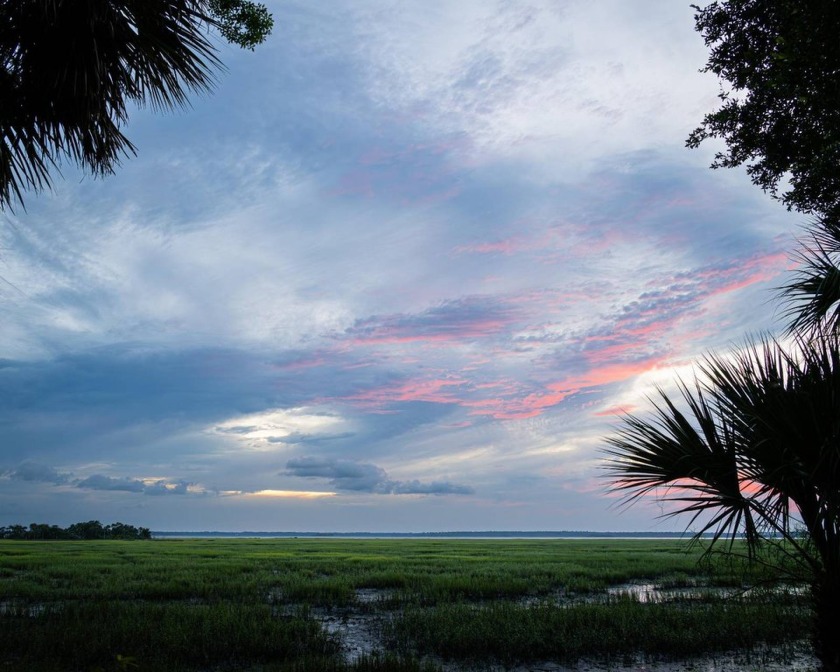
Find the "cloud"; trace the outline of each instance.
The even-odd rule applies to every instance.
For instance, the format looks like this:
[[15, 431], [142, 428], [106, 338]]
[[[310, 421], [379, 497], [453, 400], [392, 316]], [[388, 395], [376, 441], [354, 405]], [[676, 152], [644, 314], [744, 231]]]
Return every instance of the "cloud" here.
[[390, 343], [407, 343], [415, 341], [467, 341], [488, 338], [511, 327], [523, 314], [511, 303], [506, 303], [497, 297], [486, 297], [472, 296], [445, 301], [438, 305], [414, 314], [399, 314], [376, 316], [358, 320], [344, 332], [343, 337], [351, 339], [355, 344]]
[[[580, 169], [580, 159], [615, 152], [618, 148], [668, 142], [680, 146], [698, 116], [697, 98], [704, 96], [713, 103], [716, 90], [714, 78], [697, 73], [706, 58], [702, 43], [692, 32], [691, 10], [674, 2], [655, 2], [643, 13], [620, 2], [585, 3], [529, 2], [490, 3], [478, 2], [432, 2], [414, 10], [401, 5], [391, 11], [358, 10], [355, 19], [364, 25], [365, 40], [362, 55], [369, 59], [368, 94], [381, 106], [417, 116], [442, 131], [460, 130], [481, 154], [495, 157], [516, 154], [536, 155], [534, 163], [549, 163], [551, 155], [578, 159], [562, 161], [568, 173]], [[581, 158], [580, 144], [590, 148]]]
[[[65, 511], [75, 501], [95, 518], [102, 501], [144, 510], [144, 525], [193, 527], [224, 519], [232, 530], [250, 526], [252, 516], [276, 525], [278, 509], [303, 497], [295, 479], [321, 479], [344, 498], [315, 494], [304, 519], [320, 529], [442, 525], [585, 525], [600, 507], [595, 497], [552, 498], [574, 474], [592, 474], [608, 409], [641, 406], [651, 381], [671, 377], [670, 367], [754, 330], [772, 328], [766, 302], [793, 217], [764, 197], [740, 171], [707, 171], [711, 150], [684, 151], [685, 136], [716, 103], [716, 78], [698, 73], [706, 54], [687, 4], [650, 0], [650, 12], [619, 0], [592, 3], [533, 0], [402, 3], [395, 0], [336, 1], [323, 6], [292, 0], [284, 5], [285, 33], [254, 55], [230, 51], [218, 90], [187, 115], [134, 115], [131, 133], [141, 152], [107, 180], [84, 179], [69, 165], [54, 192], [32, 195], [27, 210], [0, 221], [0, 301], [5, 319], [0, 335], [0, 418], [5, 466], [0, 491], [0, 510]], [[467, 494], [472, 489], [446, 479], [464, 473], [482, 497], [462, 498], [457, 508], [436, 497], [369, 498], [345, 507], [346, 493]], [[484, 501], [486, 495], [529, 506], [530, 518]], [[531, 474], [550, 474], [540, 487], [526, 485]], [[275, 475], [291, 457], [284, 479]]]
[[417, 480], [409, 481], [391, 481], [394, 494], [430, 494], [439, 495], [448, 494], [467, 495], [474, 494], [474, 489], [468, 486], [453, 483], [444, 481], [443, 482], [435, 481], [425, 483]]
[[153, 496], [168, 495], [184, 495], [188, 493], [192, 484], [185, 481], [168, 481], [164, 479], [150, 479], [144, 480], [124, 477], [116, 478], [99, 474], [95, 474], [74, 482], [77, 488], [104, 491], [119, 491], [144, 494]]
[[58, 485], [68, 483], [71, 474], [60, 472], [49, 466], [33, 462], [25, 462], [13, 469], [0, 470], [0, 476], [5, 476], [14, 480], [22, 481], [51, 483]]
[[346, 432], [324, 435], [319, 435], [295, 432], [289, 434], [281, 437], [270, 437], [266, 440], [270, 443], [297, 444], [309, 444], [340, 440], [352, 438], [355, 434], [351, 432]]
[[163, 480], [159, 480], [151, 482], [145, 483], [145, 487], [143, 493], [147, 495], [157, 496], [164, 495], [184, 495], [190, 492], [189, 488], [195, 484], [184, 481], [170, 482]]
[[14, 468], [8, 468], [0, 471], [0, 477], [6, 477], [16, 481], [49, 483], [55, 485], [71, 484], [75, 487], [81, 489], [118, 492], [140, 493], [151, 495], [186, 494], [194, 484], [182, 480], [178, 481], [163, 479], [141, 479], [125, 477], [113, 477], [101, 474], [95, 474], [82, 478], [74, 478], [73, 472], [61, 472], [50, 466], [38, 463], [27, 461]]
[[275, 446], [316, 443], [348, 439], [354, 436], [353, 431], [338, 431], [348, 423], [345, 419], [334, 413], [328, 413], [305, 407], [267, 410], [264, 412], [231, 418], [214, 426], [210, 431], [215, 434], [230, 435], [251, 448], [258, 450], [267, 450]]
[[287, 474], [307, 478], [328, 478], [335, 486], [344, 490], [374, 492], [388, 482], [386, 471], [376, 465], [346, 460], [313, 457], [309, 456], [297, 458], [287, 461]]
[[385, 470], [373, 464], [342, 459], [305, 456], [289, 460], [286, 465], [286, 475], [307, 478], [327, 478], [335, 489], [352, 492], [365, 492], [377, 494], [406, 494], [445, 495], [449, 494], [466, 495], [473, 494], [474, 490], [468, 486], [442, 481], [438, 482], [402, 481], [391, 480]]
[[316, 491], [280, 490], [270, 489], [261, 490], [252, 492], [244, 491], [229, 491], [221, 493], [224, 496], [237, 496], [263, 498], [288, 499], [311, 500], [337, 496], [335, 492]]
[[80, 488], [86, 489], [108, 491], [120, 491], [140, 493], [145, 492], [146, 486], [144, 482], [136, 479], [126, 478], [116, 478], [98, 474], [96, 474], [76, 482], [76, 486]]

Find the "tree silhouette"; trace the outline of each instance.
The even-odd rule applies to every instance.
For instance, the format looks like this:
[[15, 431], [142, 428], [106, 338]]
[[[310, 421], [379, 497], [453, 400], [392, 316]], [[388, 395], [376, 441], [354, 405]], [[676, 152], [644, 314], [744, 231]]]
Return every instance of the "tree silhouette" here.
[[649, 493], [676, 504], [671, 515], [687, 513], [700, 528], [696, 538], [711, 531], [713, 545], [727, 538], [731, 545], [742, 534], [752, 559], [768, 544], [786, 555], [786, 569], [811, 583], [815, 620], [814, 645], [824, 671], [840, 671], [840, 643], [835, 636], [840, 597], [840, 302], [840, 76], [840, 4], [833, 0], [721, 0], [696, 8], [696, 27], [711, 50], [706, 69], [722, 79], [721, 108], [707, 116], [686, 142], [692, 148], [711, 137], [724, 139], [728, 150], [717, 154], [713, 167], [745, 166], [754, 183], [789, 207], [818, 217], [797, 256], [800, 265], [791, 282], [781, 289], [793, 345], [785, 347], [775, 340], [754, 341], [730, 356], [707, 356], [692, 384], [679, 381], [680, 398], [673, 399], [661, 390], [652, 419], [629, 415], [607, 443], [607, 473], [628, 504]]
[[717, 153], [713, 167], [734, 167], [744, 165], [754, 184], [776, 196], [790, 208], [804, 213], [840, 216], [840, 38], [840, 4], [835, 0], [719, 0], [701, 8], [696, 6], [695, 24], [711, 51], [705, 70], [718, 76], [722, 83], [721, 108], [705, 116], [702, 123], [688, 138], [687, 145], [694, 148], [709, 137], [725, 140], [728, 149]]
[[815, 617], [814, 644], [824, 670], [840, 671], [840, 644], [835, 635], [837, 611], [840, 604], [840, 344], [837, 337], [822, 330], [807, 338], [800, 336], [788, 350], [774, 340], [763, 340], [727, 357], [709, 356], [700, 365], [700, 374], [691, 386], [680, 382], [681, 404], [661, 392], [652, 420], [628, 414], [617, 433], [608, 439], [606, 468], [616, 488], [626, 493], [628, 503], [650, 493], [678, 504], [670, 515], [689, 513], [700, 527], [697, 536], [713, 531], [713, 543], [727, 538], [731, 543], [742, 532], [751, 558], [766, 544], [773, 544], [792, 560], [796, 576], [811, 582]]
[[186, 105], [189, 93], [211, 89], [215, 72], [222, 67], [208, 29], [214, 26], [227, 40], [249, 49], [263, 40], [272, 28], [272, 19], [264, 6], [243, 0], [0, 0], [0, 208], [23, 202], [23, 193], [29, 189], [39, 190], [51, 186], [50, 172], [64, 158], [97, 175], [111, 174], [121, 158], [137, 151], [121, 130], [128, 118], [129, 103], [162, 111]]

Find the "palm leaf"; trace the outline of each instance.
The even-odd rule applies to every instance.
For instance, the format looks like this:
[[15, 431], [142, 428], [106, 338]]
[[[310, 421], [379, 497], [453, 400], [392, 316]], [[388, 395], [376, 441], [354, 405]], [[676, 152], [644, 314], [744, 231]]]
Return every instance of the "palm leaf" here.
[[701, 367], [722, 411], [737, 419], [743, 474], [759, 486], [755, 498], [764, 505], [762, 519], [788, 534], [792, 502], [798, 515], [809, 530], [820, 526], [828, 511], [840, 504], [840, 351], [836, 336], [820, 333], [814, 336], [797, 338], [791, 351], [785, 351], [776, 341], [766, 341], [746, 348], [733, 359], [709, 358]]
[[22, 201], [22, 193], [28, 189], [39, 190], [50, 185], [50, 169], [64, 157], [98, 175], [110, 173], [123, 157], [136, 150], [122, 132], [129, 104], [149, 105], [156, 109], [170, 109], [188, 105], [188, 93], [210, 90], [214, 82], [214, 72], [222, 67], [205, 27], [216, 22], [208, 13], [205, 0], [0, 0], [0, 200], [0, 206]]
[[840, 254], [840, 223], [824, 216], [813, 223], [808, 241], [800, 241], [800, 248], [793, 256], [799, 267], [788, 284], [780, 288], [781, 297], [786, 306], [783, 313], [790, 320], [788, 334], [811, 333], [823, 329], [836, 332], [840, 326], [840, 269], [836, 260]]
[[732, 542], [743, 528], [751, 547], [756, 535], [749, 504], [741, 492], [738, 459], [732, 425], [708, 399], [698, 384], [693, 391], [680, 381], [678, 387], [690, 413], [684, 414], [663, 391], [659, 390], [660, 403], [654, 402], [655, 420], [649, 421], [630, 414], [625, 417], [623, 427], [612, 437], [608, 438], [605, 453], [611, 458], [606, 467], [616, 488], [627, 493], [623, 502], [628, 505], [646, 494], [664, 492], [663, 499], [683, 504], [680, 508], [666, 515], [692, 513], [691, 524], [699, 520], [704, 521], [696, 539], [713, 530], [715, 541], [727, 536]]
[[[783, 538], [798, 558], [814, 570], [824, 564], [840, 538], [840, 351], [837, 337], [821, 332], [798, 338], [788, 351], [771, 339], [750, 343], [731, 356], [708, 356], [700, 365], [693, 389], [679, 382], [684, 412], [662, 390], [651, 419], [628, 415], [615, 435], [607, 439], [608, 473], [616, 489], [625, 493], [624, 504], [630, 503], [652, 493], [680, 505], [668, 516], [686, 512], [703, 525], [699, 534], [713, 532], [713, 543], [726, 536], [731, 541], [742, 531], [752, 553], [761, 539]], [[805, 526], [811, 545], [803, 543], [794, 530], [798, 520]]]

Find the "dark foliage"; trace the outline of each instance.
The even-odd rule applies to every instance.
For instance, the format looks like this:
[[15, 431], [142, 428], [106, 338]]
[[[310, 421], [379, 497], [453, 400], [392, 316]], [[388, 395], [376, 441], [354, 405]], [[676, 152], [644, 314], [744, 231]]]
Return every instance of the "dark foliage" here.
[[743, 532], [753, 557], [769, 543], [789, 559], [787, 569], [797, 578], [811, 582], [815, 620], [815, 644], [825, 670], [840, 670], [840, 646], [832, 633], [840, 594], [840, 339], [821, 330], [809, 338], [799, 337], [790, 351], [773, 341], [752, 345], [730, 357], [708, 357], [701, 366], [703, 377], [691, 388], [681, 384], [683, 404], [678, 405], [662, 392], [653, 420], [628, 415], [620, 431], [608, 440], [608, 470], [617, 489], [628, 492], [627, 502], [651, 492], [678, 504], [673, 513], [692, 513], [702, 532], [715, 531], [715, 540]]
[[208, 8], [215, 21], [215, 26], [226, 40], [241, 47], [252, 50], [266, 39], [273, 26], [273, 18], [264, 5], [256, 4], [247, 0], [208, 0]]
[[149, 529], [144, 527], [137, 527], [119, 522], [103, 526], [101, 522], [94, 520], [90, 521], [75, 523], [66, 528], [62, 528], [56, 525], [32, 523], [27, 527], [18, 524], [0, 528], [0, 539], [21, 540], [91, 540], [114, 539], [124, 540], [151, 539], [151, 533]]
[[728, 150], [717, 154], [713, 167], [733, 167], [745, 164], [754, 183], [777, 197], [789, 207], [807, 213], [837, 216], [840, 212], [840, 30], [840, 3], [835, 0], [720, 0], [702, 9], [696, 6], [696, 28], [703, 36], [711, 52], [705, 69], [722, 79], [721, 108], [705, 117], [702, 124], [689, 137], [687, 145], [694, 148], [707, 138], [722, 138]]
[[222, 67], [207, 28], [216, 27], [227, 40], [248, 48], [265, 39], [273, 22], [264, 6], [241, 0], [0, 0], [0, 208], [23, 202], [23, 192], [29, 189], [39, 190], [51, 185], [50, 172], [64, 158], [97, 175], [110, 174], [124, 156], [135, 153], [135, 147], [120, 130], [127, 120], [130, 103], [162, 110], [187, 105], [188, 93], [210, 90], [216, 70]]
[[795, 255], [798, 267], [791, 281], [782, 288], [782, 299], [787, 304], [785, 314], [790, 320], [789, 332], [810, 334], [823, 330], [840, 334], [840, 220], [824, 218], [817, 219], [810, 228], [809, 235]]

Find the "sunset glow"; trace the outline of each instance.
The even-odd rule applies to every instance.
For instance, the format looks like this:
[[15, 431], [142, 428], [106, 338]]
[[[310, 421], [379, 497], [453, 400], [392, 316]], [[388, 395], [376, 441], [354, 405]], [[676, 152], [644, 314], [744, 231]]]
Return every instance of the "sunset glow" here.
[[115, 519], [160, 530], [274, 530], [353, 531], [533, 529], [680, 530], [683, 520], [660, 520], [652, 508], [619, 512], [602, 476], [603, 442], [626, 412], [645, 415], [656, 392], [693, 373], [698, 356], [738, 346], [748, 333], [779, 333], [774, 294], [792, 265], [788, 254], [800, 219], [752, 186], [743, 171], [709, 171], [714, 148], [685, 149], [686, 137], [718, 102], [716, 77], [700, 72], [708, 56], [688, 3], [542, 0], [530, 2], [337, 0], [325, 3], [269, 1], [276, 32], [256, 51], [225, 49], [217, 88], [179, 115], [133, 110], [124, 130], [139, 150], [111, 175], [93, 180], [65, 165], [53, 191], [27, 195], [27, 210], [3, 212], [0, 297], [4, 317], [0, 337], [0, 524]]

